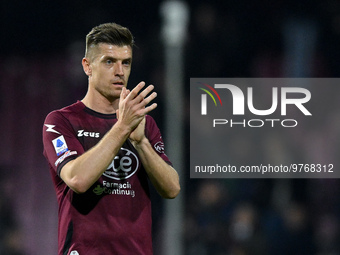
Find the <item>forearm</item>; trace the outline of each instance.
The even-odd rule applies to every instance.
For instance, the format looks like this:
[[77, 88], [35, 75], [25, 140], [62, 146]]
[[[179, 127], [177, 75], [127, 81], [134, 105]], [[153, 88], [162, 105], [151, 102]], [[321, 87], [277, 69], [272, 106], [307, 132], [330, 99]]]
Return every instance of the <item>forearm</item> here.
[[152, 183], [160, 195], [164, 198], [174, 198], [178, 195], [180, 190], [179, 177], [177, 171], [163, 160], [154, 150], [151, 145], [147, 138], [145, 138], [138, 143], [134, 142], [133, 143], [140, 157], [142, 163]]
[[119, 151], [121, 147], [128, 137], [129, 131], [125, 128], [118, 124], [115, 124], [112, 128], [95, 146], [74, 160], [71, 161], [64, 166], [61, 171], [60, 175], [64, 182], [73, 190], [77, 193], [82, 193], [86, 191], [97, 181], [110, 164]]

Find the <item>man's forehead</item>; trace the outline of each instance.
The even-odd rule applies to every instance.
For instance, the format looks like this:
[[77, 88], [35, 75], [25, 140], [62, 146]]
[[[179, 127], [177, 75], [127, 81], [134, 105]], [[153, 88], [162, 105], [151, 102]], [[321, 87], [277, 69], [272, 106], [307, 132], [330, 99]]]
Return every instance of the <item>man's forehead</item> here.
[[111, 44], [103, 43], [98, 44], [98, 47], [97, 47], [100, 52], [122, 53], [128, 54], [132, 53], [132, 49], [131, 46], [127, 45], [120, 46]]
[[106, 56], [112, 56], [110, 57], [125, 59], [132, 58], [132, 47], [128, 45], [121, 46], [110, 44], [105, 43], [101, 43], [97, 45], [94, 45], [91, 49], [91, 54], [93, 59], [98, 58], [96, 57], [102, 58]]

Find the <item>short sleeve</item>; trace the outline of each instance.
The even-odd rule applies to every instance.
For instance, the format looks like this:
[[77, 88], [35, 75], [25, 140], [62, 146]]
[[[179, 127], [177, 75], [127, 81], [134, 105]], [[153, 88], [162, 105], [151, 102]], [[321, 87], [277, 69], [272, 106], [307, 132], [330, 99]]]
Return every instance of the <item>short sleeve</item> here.
[[58, 111], [53, 111], [46, 117], [43, 128], [43, 141], [44, 151], [43, 153], [49, 164], [60, 177], [60, 172], [62, 168], [66, 163], [80, 155], [84, 153], [83, 147], [77, 138], [76, 134], [67, 118]]
[[162, 159], [170, 165], [172, 166], [172, 164], [165, 152], [165, 146], [162, 137], [161, 133], [155, 121], [150, 115], [146, 115], [146, 125], [145, 132], [146, 136], [154, 149]]

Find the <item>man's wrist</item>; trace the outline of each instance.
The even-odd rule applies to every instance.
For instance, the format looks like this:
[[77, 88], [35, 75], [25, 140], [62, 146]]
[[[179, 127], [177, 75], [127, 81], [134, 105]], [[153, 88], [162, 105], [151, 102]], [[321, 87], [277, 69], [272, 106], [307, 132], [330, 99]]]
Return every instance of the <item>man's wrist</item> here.
[[149, 140], [144, 136], [141, 140], [138, 140], [140, 141], [130, 139], [131, 142], [137, 150], [139, 149], [143, 149], [145, 146], [149, 146], [150, 144]]
[[118, 121], [114, 126], [114, 127], [117, 131], [120, 134], [124, 137], [128, 138], [128, 137], [132, 131], [130, 127], [122, 124], [122, 123]]

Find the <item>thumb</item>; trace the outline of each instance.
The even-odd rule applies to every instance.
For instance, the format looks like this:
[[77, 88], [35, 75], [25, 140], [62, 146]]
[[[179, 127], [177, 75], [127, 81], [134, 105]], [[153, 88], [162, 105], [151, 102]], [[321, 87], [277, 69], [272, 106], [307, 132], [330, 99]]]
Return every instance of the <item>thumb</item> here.
[[119, 119], [119, 109], [117, 109], [116, 112], [116, 118]]
[[126, 87], [123, 87], [120, 95], [120, 99], [125, 99], [126, 97]]

